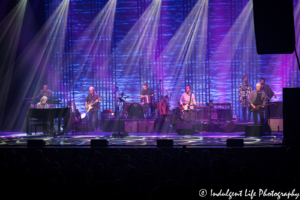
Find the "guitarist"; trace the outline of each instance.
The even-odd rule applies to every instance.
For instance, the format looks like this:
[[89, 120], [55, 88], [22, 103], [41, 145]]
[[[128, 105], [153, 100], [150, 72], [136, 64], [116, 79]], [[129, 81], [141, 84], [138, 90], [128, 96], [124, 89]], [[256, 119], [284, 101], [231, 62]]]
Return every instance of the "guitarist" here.
[[184, 121], [192, 121], [193, 118], [192, 118], [194, 107], [195, 106], [191, 106], [196, 104], [194, 93], [193, 95], [191, 92], [191, 88], [188, 84], [185, 89], [186, 89], [186, 92], [182, 94], [182, 95], [179, 101], [181, 107], [183, 108], [184, 112]]
[[[262, 91], [266, 94], [267, 100], [266, 100], [268, 105], [269, 104], [271, 99], [272, 99], [273, 95], [276, 100], [277, 98], [277, 97], [269, 85], [265, 84], [265, 78], [263, 77], [262, 76], [260, 80], [261, 84], [261, 91]], [[270, 115], [270, 109], [271, 108], [267, 107], [265, 109], [265, 123], [268, 124], [268, 120]]]
[[262, 84], [258, 83], [256, 85], [256, 90], [252, 91], [249, 96], [248, 100], [250, 105], [251, 106], [249, 107], [254, 109], [253, 114], [254, 124], [257, 125], [258, 123], [258, 115], [259, 113], [261, 123], [259, 124], [264, 125], [264, 115], [263, 108], [265, 107], [266, 101], [266, 97], [265, 93], [261, 91], [261, 85]]
[[[90, 93], [87, 97], [85, 103], [86, 110], [88, 107], [88, 103], [91, 103], [96, 102], [93, 106], [93, 107], [89, 112], [89, 131], [93, 132], [95, 128], [97, 132], [98, 130], [98, 118], [99, 102], [99, 96], [98, 94], [94, 92], [94, 87], [90, 87], [89, 89]], [[93, 125], [93, 121], [92, 119], [94, 116], [95, 122], [94, 127]]]

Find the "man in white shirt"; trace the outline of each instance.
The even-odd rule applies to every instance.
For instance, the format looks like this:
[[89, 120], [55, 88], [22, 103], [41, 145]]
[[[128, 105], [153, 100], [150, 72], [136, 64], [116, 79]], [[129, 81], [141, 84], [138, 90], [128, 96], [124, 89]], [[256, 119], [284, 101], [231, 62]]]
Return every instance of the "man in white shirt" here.
[[37, 105], [37, 108], [41, 109], [42, 108], [49, 108], [49, 105], [45, 102], [47, 102], [47, 97], [45, 96], [43, 96], [40, 101]]
[[192, 118], [194, 108], [193, 104], [194, 106], [196, 103], [195, 99], [195, 95], [191, 93], [191, 88], [188, 84], [185, 89], [186, 89], [186, 92], [182, 94], [182, 95], [179, 101], [181, 107], [183, 108], [184, 112], [184, 121], [192, 121], [193, 117]]

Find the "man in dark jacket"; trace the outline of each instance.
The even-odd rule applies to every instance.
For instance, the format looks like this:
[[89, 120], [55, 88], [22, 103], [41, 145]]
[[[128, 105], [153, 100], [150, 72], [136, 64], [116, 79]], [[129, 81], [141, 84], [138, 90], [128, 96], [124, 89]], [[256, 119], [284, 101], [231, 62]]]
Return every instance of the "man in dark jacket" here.
[[263, 108], [265, 107], [266, 101], [266, 97], [265, 93], [261, 91], [261, 85], [262, 84], [258, 83], [256, 85], [256, 90], [252, 91], [249, 96], [248, 101], [251, 107], [254, 109], [253, 114], [254, 124], [257, 125], [258, 123], [258, 115], [259, 113], [261, 123], [259, 124], [263, 125], [264, 123], [264, 115]]

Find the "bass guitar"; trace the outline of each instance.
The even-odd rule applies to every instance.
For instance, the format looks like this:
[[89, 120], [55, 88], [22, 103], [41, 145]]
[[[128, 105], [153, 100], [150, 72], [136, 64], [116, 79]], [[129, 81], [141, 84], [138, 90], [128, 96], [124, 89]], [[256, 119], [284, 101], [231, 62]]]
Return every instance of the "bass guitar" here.
[[99, 99], [100, 101], [103, 97], [104, 96], [100, 96], [99, 98], [87, 105], [86, 112], [88, 112], [92, 109], [94, 104], [98, 102]]
[[253, 112], [257, 110], [262, 109], [262, 106], [269, 106], [269, 104], [265, 104], [265, 105], [254, 106], [256, 107], [254, 109], [250, 104], [249, 108], [250, 112]]

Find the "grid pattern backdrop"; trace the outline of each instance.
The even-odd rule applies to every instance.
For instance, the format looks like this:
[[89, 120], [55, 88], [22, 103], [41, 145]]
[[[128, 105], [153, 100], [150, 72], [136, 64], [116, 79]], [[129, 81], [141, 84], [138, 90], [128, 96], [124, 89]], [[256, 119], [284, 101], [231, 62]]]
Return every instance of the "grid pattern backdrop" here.
[[[176, 106], [186, 84], [191, 85], [196, 96], [196, 101], [204, 103], [211, 99], [215, 102], [230, 102], [233, 107], [233, 113], [241, 117], [241, 110], [238, 99], [238, 87], [241, 83], [243, 75], [248, 77], [253, 89], [261, 77], [265, 77], [266, 81], [282, 101], [282, 87], [299, 87], [300, 83], [299, 72], [294, 54], [288, 55], [257, 55], [256, 51], [252, 7], [251, 3], [247, 0], [208, 0], [207, 14], [199, 18], [199, 23], [205, 24], [194, 31], [198, 34], [191, 47], [189, 55], [180, 66], [168, 58], [173, 55], [163, 50], [167, 48], [176, 50], [179, 45], [170, 46], [172, 38], [180, 28], [189, 29], [193, 20], [187, 17], [199, 1], [195, 0], [163, 0], [157, 8], [161, 10], [155, 17], [148, 19], [142, 17], [145, 12], [153, 12], [150, 7], [154, 3], [150, 0], [118, 0], [116, 6], [112, 25], [107, 23], [105, 28], [109, 28], [113, 31], [97, 36], [95, 40], [100, 41], [100, 48], [92, 49], [93, 54], [85, 53], [84, 49], [73, 48], [84, 40], [93, 40], [89, 37], [82, 38], [82, 36], [98, 14], [107, 4], [108, 0], [70, 0], [66, 30], [62, 33], [60, 38], [50, 38], [60, 41], [51, 59], [51, 63], [47, 70], [47, 78], [46, 82], [56, 97], [63, 100], [63, 107], [68, 100], [75, 101], [80, 111], [84, 111], [84, 102], [90, 86], [94, 86], [97, 93], [105, 96], [101, 102], [101, 110], [108, 109], [115, 109], [114, 98], [122, 92], [139, 101], [139, 93], [143, 82], [147, 82], [149, 87], [153, 88], [157, 96], [161, 93], [166, 96], [166, 86], [173, 97], [172, 108]], [[45, 0], [45, 12], [48, 19], [62, 0]], [[294, 9], [296, 38], [298, 41], [299, 25], [298, 0], [294, 0]], [[141, 42], [141, 46], [135, 48], [131, 51], [124, 50], [121, 46], [130, 45], [136, 41]], [[123, 60], [126, 56], [130, 58], [136, 58], [133, 62], [124, 64]], [[147, 26], [154, 24], [145, 35], [141, 34]], [[171, 73], [177, 68], [183, 68], [177, 73]], [[146, 44], [149, 39], [154, 45]], [[117, 86], [120, 90], [115, 92]], [[297, 42], [298, 51], [300, 47]]]

